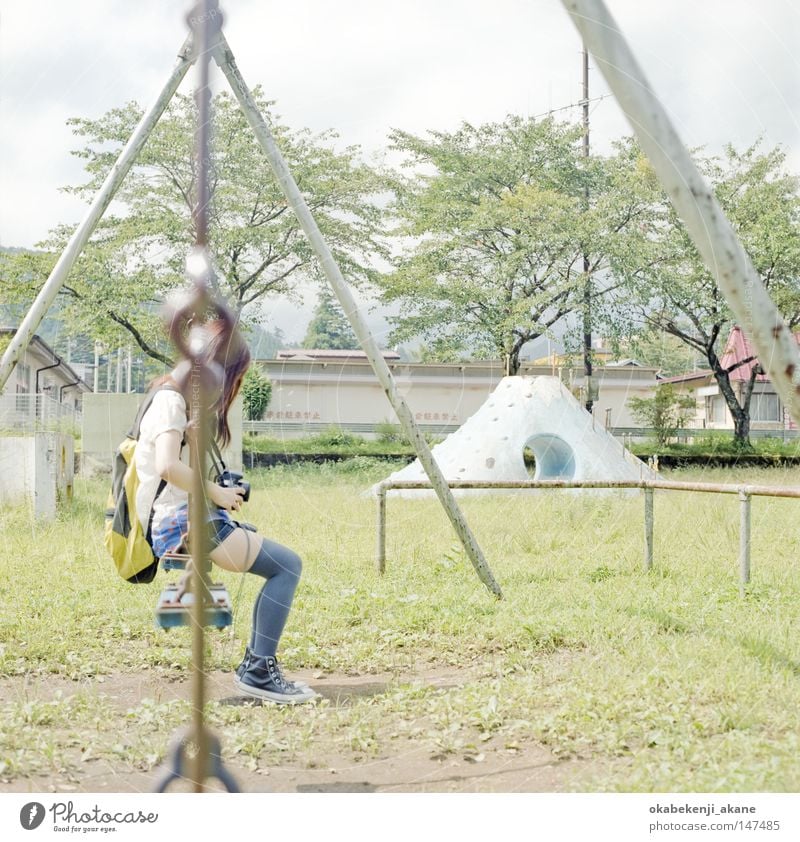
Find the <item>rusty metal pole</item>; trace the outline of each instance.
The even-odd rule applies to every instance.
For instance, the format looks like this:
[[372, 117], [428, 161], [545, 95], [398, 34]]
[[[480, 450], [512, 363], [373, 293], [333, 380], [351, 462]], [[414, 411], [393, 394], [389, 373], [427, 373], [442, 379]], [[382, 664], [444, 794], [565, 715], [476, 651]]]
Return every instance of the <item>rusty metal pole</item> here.
[[740, 595], [745, 596], [745, 587], [750, 581], [751, 541], [751, 495], [742, 489], [738, 496], [740, 503], [740, 534], [739, 563]]
[[[195, 102], [197, 112], [195, 138], [195, 164], [198, 175], [193, 220], [195, 232], [195, 247], [187, 259], [187, 272], [194, 282], [195, 296], [191, 304], [193, 325], [189, 331], [186, 354], [192, 361], [191, 375], [190, 425], [192, 432], [190, 461], [194, 474], [194, 486], [190, 501], [191, 546], [193, 573], [191, 583], [192, 603], [192, 668], [193, 686], [192, 699], [193, 737], [197, 748], [194, 760], [193, 784], [195, 792], [203, 792], [209, 761], [209, 743], [204, 721], [205, 691], [205, 673], [204, 669], [206, 604], [209, 597], [210, 551], [206, 527], [208, 506], [205, 487], [207, 453], [209, 448], [210, 392], [213, 387], [222, 388], [222, 383], [213, 383], [212, 361], [208, 355], [208, 339], [200, 325], [204, 324], [210, 301], [212, 266], [208, 250], [208, 242], [211, 93], [209, 81], [210, 61], [210, 45], [215, 42], [222, 23], [222, 17], [216, 0], [201, 0], [189, 14], [188, 21], [193, 33], [197, 71]], [[181, 326], [175, 323], [176, 334]]]
[[[583, 358], [587, 397], [584, 408], [594, 416], [594, 382], [592, 344], [592, 319], [593, 291], [590, 270], [590, 257], [585, 243], [582, 257], [583, 263], [582, 317], [583, 345]], [[589, 63], [588, 50], [584, 47], [582, 54], [582, 73], [583, 77], [582, 98], [582, 123], [583, 127], [582, 154], [584, 160], [588, 160], [590, 153], [589, 102]], [[583, 201], [584, 212], [588, 211], [589, 205], [589, 190], [588, 181], [584, 189]]]
[[[654, 490], [725, 494], [737, 494], [740, 501], [740, 539], [739, 564], [740, 594], [745, 595], [745, 586], [750, 582], [751, 542], [751, 497], [756, 496], [795, 499], [800, 499], [800, 487], [791, 487], [682, 482], [639, 480], [606, 481], [533, 480], [529, 481], [453, 481], [450, 486], [457, 489], [506, 490], [544, 489], [558, 490], [571, 489], [645, 490], [645, 508], [644, 527], [645, 539], [644, 566], [647, 571], [653, 567]], [[430, 490], [430, 483], [422, 480], [386, 480], [378, 485], [376, 494], [385, 496], [389, 490]], [[377, 546], [379, 570], [382, 547], [385, 543], [386, 509], [379, 505]]]
[[194, 472], [194, 485], [190, 500], [191, 548], [193, 573], [190, 588], [193, 598], [191, 609], [192, 631], [192, 729], [196, 752], [193, 761], [192, 781], [195, 792], [203, 792], [208, 760], [208, 742], [206, 736], [204, 720], [205, 692], [205, 616], [209, 577], [209, 550], [206, 532], [207, 508], [204, 484], [206, 473], [206, 455], [208, 447], [208, 414], [210, 386], [207, 369], [199, 355], [193, 359], [190, 378], [191, 388], [190, 417], [192, 433], [190, 437], [190, 464]]
[[651, 570], [653, 565], [653, 542], [654, 520], [654, 490], [650, 487], [644, 488], [644, 529], [645, 541], [644, 566], [646, 571]]
[[214, 49], [214, 58], [227, 79], [272, 169], [278, 183], [305, 233], [336, 296], [388, 399], [395, 411], [401, 426], [411, 442], [430, 481], [480, 580], [497, 598], [502, 598], [502, 592], [434, 457], [407, 404], [397, 388], [388, 366], [365, 320], [361, 314], [331, 251], [325, 241], [303, 196], [275, 142], [267, 124], [240, 73], [231, 50], [221, 34]]
[[[800, 499], [800, 486], [788, 486], [738, 485], [718, 483], [684, 482], [657, 480], [588, 480], [584, 481], [562, 480], [528, 481], [452, 481], [450, 484], [453, 489], [512, 490], [535, 489], [594, 489], [629, 490], [651, 488], [655, 490], [669, 490], [704, 493], [737, 494], [743, 492], [751, 496], [759, 496], [792, 499]], [[424, 480], [386, 480], [381, 483], [385, 490], [432, 490], [431, 482]]]
[[382, 575], [385, 571], [386, 561], [386, 517], [387, 495], [386, 489], [381, 485], [377, 488], [377, 530], [376, 553], [376, 565], [378, 573]]

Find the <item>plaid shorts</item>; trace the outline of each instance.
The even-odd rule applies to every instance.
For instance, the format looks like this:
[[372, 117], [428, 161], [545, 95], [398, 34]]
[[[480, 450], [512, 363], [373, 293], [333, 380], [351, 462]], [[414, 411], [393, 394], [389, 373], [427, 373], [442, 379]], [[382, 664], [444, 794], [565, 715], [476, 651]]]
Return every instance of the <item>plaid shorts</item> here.
[[[151, 535], [151, 541], [155, 557], [159, 558], [168, 552], [175, 552], [184, 544], [189, 532], [188, 515], [188, 505], [183, 505], [173, 513], [161, 519], [158, 524], [153, 524]], [[224, 509], [210, 509], [207, 514], [208, 534], [211, 550], [220, 544], [239, 526]]]

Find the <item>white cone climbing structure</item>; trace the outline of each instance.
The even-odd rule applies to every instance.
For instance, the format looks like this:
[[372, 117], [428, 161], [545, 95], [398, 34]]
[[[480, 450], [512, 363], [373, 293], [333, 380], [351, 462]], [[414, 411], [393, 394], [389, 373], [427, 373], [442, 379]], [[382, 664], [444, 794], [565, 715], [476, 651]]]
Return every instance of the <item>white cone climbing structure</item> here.
[[[656, 479], [655, 475], [643, 462], [632, 455], [583, 408], [557, 377], [530, 377], [513, 376], [503, 378], [483, 406], [443, 442], [435, 446], [432, 452], [447, 481], [526, 481], [531, 479], [524, 460], [526, 446], [534, 453], [536, 465], [534, 480], [562, 479], [579, 481]], [[390, 480], [424, 481], [426, 476], [418, 460], [389, 476]], [[431, 492], [408, 490], [389, 492], [411, 497]], [[486, 493], [472, 490], [468, 492], [455, 490], [455, 493]]]

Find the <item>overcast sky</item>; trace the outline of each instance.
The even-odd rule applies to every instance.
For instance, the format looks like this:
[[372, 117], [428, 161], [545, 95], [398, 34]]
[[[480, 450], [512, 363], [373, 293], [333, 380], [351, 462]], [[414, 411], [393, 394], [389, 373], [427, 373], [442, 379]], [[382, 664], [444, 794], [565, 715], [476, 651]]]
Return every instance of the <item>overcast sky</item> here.
[[[360, 144], [368, 155], [379, 154], [392, 127], [419, 132], [503, 119], [509, 113], [536, 115], [577, 102], [581, 96], [580, 41], [559, 0], [293, 0], [281, 3], [264, 0], [228, 0], [222, 4], [227, 37], [249, 86], [262, 85], [286, 123], [295, 128], [336, 129], [345, 144]], [[34, 246], [58, 223], [78, 222], [85, 206], [57, 188], [83, 180], [81, 163], [69, 153], [77, 144], [64, 122], [71, 116], [95, 117], [130, 100], [150, 104], [167, 76], [186, 33], [185, 15], [190, 3], [165, 0], [1, 0], [0, 19], [0, 245]], [[794, 169], [800, 171], [800, 8], [790, 0], [608, 0], [608, 4], [686, 143], [715, 150], [728, 140], [743, 146], [763, 135], [767, 143], [784, 145]], [[602, 150], [629, 129], [612, 98], [592, 105], [592, 143]], [[601, 76], [591, 71], [591, 97], [608, 93]], [[577, 108], [560, 116], [578, 118]], [[187, 91], [194, 78], [191, 72], [183, 86]]]

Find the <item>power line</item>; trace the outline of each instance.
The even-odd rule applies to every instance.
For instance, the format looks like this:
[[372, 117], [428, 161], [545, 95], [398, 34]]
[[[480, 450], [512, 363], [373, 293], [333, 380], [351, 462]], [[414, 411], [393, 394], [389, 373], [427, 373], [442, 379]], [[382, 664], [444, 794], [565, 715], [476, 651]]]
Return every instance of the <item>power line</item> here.
[[537, 119], [551, 115], [562, 111], [580, 107], [584, 107], [592, 103], [598, 102], [611, 97], [611, 94], [606, 94], [600, 96], [580, 101], [544, 112], [537, 115], [533, 115], [530, 119]]

